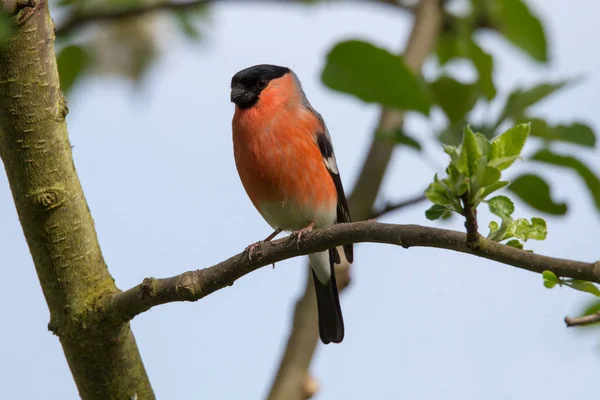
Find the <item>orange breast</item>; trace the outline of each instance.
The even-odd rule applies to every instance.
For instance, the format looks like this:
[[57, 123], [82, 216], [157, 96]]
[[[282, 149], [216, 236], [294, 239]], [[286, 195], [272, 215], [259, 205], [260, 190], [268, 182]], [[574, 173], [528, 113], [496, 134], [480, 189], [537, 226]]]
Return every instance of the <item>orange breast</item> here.
[[[265, 107], [264, 103], [272, 105], [276, 102], [261, 102], [266, 99], [261, 98], [255, 107], [245, 110], [236, 109], [233, 121], [233, 138], [235, 162], [243, 185], [252, 202], [270, 224], [285, 229], [298, 229], [321, 216], [324, 212], [329, 216], [337, 203], [337, 193], [332, 179], [324, 164], [319, 148], [314, 139], [316, 132], [322, 131], [323, 127], [307, 108], [300, 106], [289, 106], [279, 103], [277, 107]], [[277, 203], [286, 215], [269, 216], [275, 221], [270, 221], [265, 211], [265, 206]]]

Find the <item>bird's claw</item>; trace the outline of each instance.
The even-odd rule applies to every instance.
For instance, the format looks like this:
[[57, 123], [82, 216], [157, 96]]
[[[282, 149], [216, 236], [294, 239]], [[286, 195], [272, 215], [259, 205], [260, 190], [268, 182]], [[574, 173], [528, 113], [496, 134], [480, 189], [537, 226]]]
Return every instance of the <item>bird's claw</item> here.
[[268, 236], [265, 240], [259, 241], [250, 245], [244, 250], [248, 252], [248, 257], [250, 262], [252, 262], [252, 258], [254, 251], [255, 253], [258, 249], [258, 256], [260, 259], [261, 255], [261, 250], [260, 246], [265, 242], [269, 242], [275, 237], [283, 230], [279, 228], [277, 228], [273, 233]]
[[251, 263], [252, 259], [255, 252], [259, 254], [258, 255], [259, 259], [261, 254], [261, 250], [260, 248], [263, 241], [259, 241], [257, 242], [252, 244], [246, 247], [245, 251], [248, 253], [248, 258]]
[[296, 236], [296, 241], [297, 249], [300, 250], [300, 247], [303, 235], [312, 231], [314, 227], [315, 223], [311, 222], [308, 226], [292, 233], [292, 236]]

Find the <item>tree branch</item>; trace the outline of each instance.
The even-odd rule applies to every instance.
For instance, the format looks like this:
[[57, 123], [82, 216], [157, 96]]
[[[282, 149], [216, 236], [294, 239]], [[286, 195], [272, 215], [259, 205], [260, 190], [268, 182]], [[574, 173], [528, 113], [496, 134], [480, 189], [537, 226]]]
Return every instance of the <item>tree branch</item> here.
[[262, 242], [254, 253], [250, 262], [246, 250], [210, 267], [163, 279], [147, 278], [140, 284], [126, 291], [112, 295], [103, 303], [103, 314], [117, 324], [125, 322], [157, 305], [179, 301], [195, 301], [227, 286], [231, 286], [239, 278], [261, 267], [294, 257], [317, 252], [346, 244], [363, 242], [384, 243], [400, 246], [404, 248], [417, 247], [430, 247], [451, 250], [474, 255], [514, 266], [518, 268], [540, 273], [546, 270], [550, 270], [560, 277], [567, 277], [595, 282], [600, 282], [600, 265], [596, 264], [549, 257], [522, 250], [483, 238], [479, 240], [480, 246], [475, 249], [468, 245], [464, 233], [450, 230], [416, 225], [385, 224], [372, 221], [363, 221], [354, 223], [338, 224], [328, 228], [316, 230], [304, 235], [300, 251], [295, 242], [288, 237], [272, 242]]
[[[301, 399], [307, 399], [305, 383], [307, 379], [314, 379], [310, 375], [307, 367], [310, 363], [314, 353], [306, 349], [314, 349], [319, 338], [317, 327], [316, 297], [312, 274], [308, 274], [305, 289], [301, 297], [297, 300], [294, 310], [290, 336], [273, 383], [268, 399], [279, 398]], [[338, 288], [340, 283], [338, 279]]]
[[600, 322], [600, 311], [595, 313], [578, 317], [565, 317], [564, 321], [567, 327], [582, 326], [588, 325]]
[[[58, 36], [63, 36], [92, 23], [118, 21], [124, 19], [161, 11], [182, 11], [204, 6], [215, 1], [213, 0], [190, 0], [183, 2], [164, 2], [136, 5], [138, 6], [123, 8], [101, 8], [81, 12], [75, 11], [65, 18], [63, 22], [55, 28], [55, 33]], [[390, 5], [411, 12], [415, 12], [415, 7], [410, 6], [391, 0], [378, 0], [379, 2]], [[305, 0], [296, 0], [297, 3]], [[10, 0], [15, 3], [17, 0]], [[2, 0], [8, 2], [9, 0]]]
[[400, 1], [396, 0], [377, 0], [381, 3], [389, 5], [394, 7], [400, 9], [413, 13], [415, 13], [417, 9], [417, 7], [412, 5], [408, 5]]
[[55, 28], [55, 34], [58, 36], [63, 36], [68, 34], [91, 23], [102, 22], [110, 22], [147, 14], [160, 11], [180, 11], [187, 10], [203, 6], [211, 2], [211, 0], [194, 0], [183, 2], [165, 2], [145, 4], [133, 7], [123, 8], [106, 8], [81, 12], [74, 12], [67, 16], [63, 22]]
[[394, 203], [389, 201], [385, 206], [378, 210], [374, 211], [369, 218], [374, 219], [378, 218], [385, 214], [400, 210], [406, 207], [417, 204], [427, 199], [423, 194], [421, 194], [416, 196], [409, 198], [405, 200]]

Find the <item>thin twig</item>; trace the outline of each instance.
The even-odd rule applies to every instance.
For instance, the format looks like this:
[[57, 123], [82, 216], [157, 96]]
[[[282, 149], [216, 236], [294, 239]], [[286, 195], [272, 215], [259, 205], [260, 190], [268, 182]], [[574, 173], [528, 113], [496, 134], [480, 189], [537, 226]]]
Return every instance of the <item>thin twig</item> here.
[[409, 206], [414, 205], [426, 200], [426, 197], [421, 194], [416, 196], [415, 196], [399, 202], [393, 203], [394, 202], [389, 202], [382, 208], [378, 210], [374, 211], [370, 217], [370, 219], [375, 219], [380, 217], [385, 214], [396, 211]]
[[416, 12], [417, 7], [415, 6], [408, 5], [400, 1], [396, 0], [377, 0], [381, 3], [389, 5], [412, 13]]
[[276, 241], [259, 243], [251, 262], [245, 251], [215, 265], [204, 269], [186, 272], [180, 275], [164, 279], [147, 278], [141, 284], [126, 291], [111, 296], [102, 307], [105, 317], [116, 324], [121, 324], [157, 305], [180, 301], [195, 301], [227, 286], [231, 286], [239, 278], [261, 267], [300, 255], [304, 255], [351, 243], [368, 242], [393, 244], [404, 248], [415, 247], [430, 247], [450, 250], [475, 255], [538, 273], [549, 270], [558, 276], [600, 282], [600, 265], [550, 257], [532, 253], [486, 239], [480, 237], [478, 249], [467, 244], [464, 233], [450, 230], [414, 225], [383, 224], [372, 221], [363, 221], [354, 223], [338, 224], [328, 228], [316, 230], [304, 235], [300, 251], [295, 240], [284, 238]]
[[588, 325], [600, 322], [600, 311], [595, 313], [578, 317], [565, 317], [564, 321], [567, 327], [582, 326]]
[[68, 34], [91, 23], [115, 21], [160, 11], [180, 11], [187, 10], [203, 6], [211, 2], [211, 0], [194, 0], [185, 2], [166, 2], [140, 5], [135, 7], [121, 8], [117, 8], [113, 7], [81, 12], [74, 12], [70, 15], [66, 17], [62, 23], [56, 27], [55, 32], [56, 36], [63, 36]]
[[472, 206], [469, 202], [469, 195], [467, 191], [461, 198], [463, 205], [463, 214], [465, 217], [465, 226], [467, 233], [467, 241], [468, 245], [473, 246], [477, 246], [478, 240], [480, 236], [478, 232], [478, 226], [476, 214], [478, 212]]
[[[65, 18], [63, 22], [55, 28], [55, 33], [58, 36], [63, 36], [68, 34], [91, 23], [102, 22], [111, 22], [155, 12], [162, 11], [181, 11], [190, 9], [216, 2], [213, 0], [194, 0], [183, 2], [164, 2], [149, 4], [144, 4], [132, 7], [122, 8], [101, 8], [79, 12], [74, 12]], [[377, 0], [381, 3], [388, 4], [400, 9], [411, 12], [415, 12], [415, 7], [410, 6], [391, 0]], [[275, 2], [286, 3], [286, 1], [273, 1]], [[288, 1], [289, 4], [294, 1]], [[295, 1], [300, 3], [300, 0]]]

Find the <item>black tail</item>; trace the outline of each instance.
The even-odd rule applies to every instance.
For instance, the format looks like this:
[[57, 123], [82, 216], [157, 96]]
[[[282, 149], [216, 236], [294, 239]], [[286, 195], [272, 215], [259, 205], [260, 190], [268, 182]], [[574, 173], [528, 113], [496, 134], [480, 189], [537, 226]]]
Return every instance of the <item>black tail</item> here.
[[329, 249], [329, 255], [331, 274], [331, 278], [328, 283], [324, 284], [320, 282], [314, 271], [313, 272], [317, 302], [319, 327], [319, 332], [321, 339], [324, 344], [332, 343], [341, 343], [344, 337], [344, 324], [339, 299], [337, 286], [335, 277], [334, 264], [334, 253], [335, 249]]

